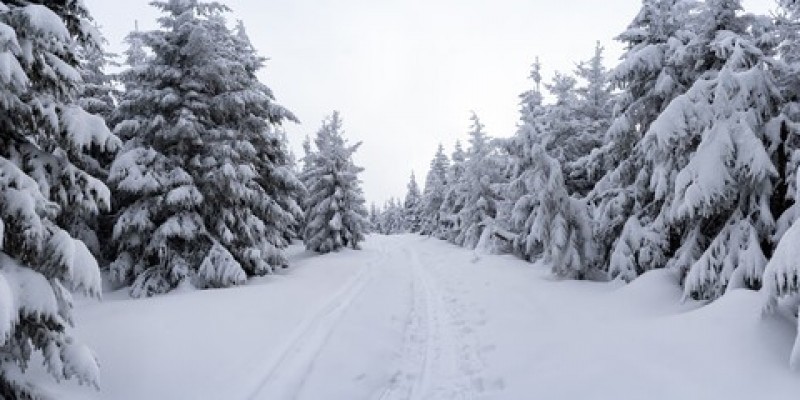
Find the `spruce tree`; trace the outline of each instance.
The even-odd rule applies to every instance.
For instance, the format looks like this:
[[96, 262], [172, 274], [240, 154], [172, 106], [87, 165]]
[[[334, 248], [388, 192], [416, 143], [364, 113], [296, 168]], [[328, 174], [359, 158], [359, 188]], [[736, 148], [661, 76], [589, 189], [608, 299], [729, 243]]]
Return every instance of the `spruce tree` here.
[[[113, 75], [108, 72], [109, 68], [117, 66], [114, 60], [115, 55], [104, 50], [107, 42], [96, 26], [92, 32], [98, 44], [79, 47], [80, 71], [82, 80], [81, 91], [78, 97], [78, 104], [89, 113], [101, 117], [109, 127], [116, 111], [116, 103], [120, 93], [116, 86], [116, 81]], [[104, 212], [94, 218], [85, 218], [80, 215], [75, 215], [70, 218], [68, 231], [75, 237], [83, 241], [95, 257], [105, 262], [106, 257], [112, 245], [109, 240], [112, 223], [108, 212]], [[104, 181], [107, 181], [109, 168], [115, 154], [96, 147], [89, 150], [90, 157], [84, 157], [81, 161], [81, 168]]]
[[[689, 60], [681, 60], [683, 46], [692, 36], [692, 16], [696, 3], [683, 0], [646, 0], [630, 25], [618, 38], [626, 47], [621, 63], [610, 72], [613, 87], [620, 90], [617, 105], [618, 110], [605, 135], [604, 145], [594, 150], [579, 162], [586, 167], [586, 179], [597, 182], [589, 195], [589, 203], [593, 204], [594, 236], [601, 264], [607, 265], [611, 277], [630, 281], [645, 271], [664, 266], [671, 241], [663, 220], [653, 213], [653, 194], [650, 188], [651, 171], [644, 160], [650, 150], [640, 140], [665, 108], [693, 82], [698, 73], [685, 66], [694, 64]], [[680, 252], [689, 251], [690, 245]]]
[[771, 20], [764, 21], [761, 25], [766, 27], [759, 30], [755, 29], [756, 35], [759, 31], [768, 38], [773, 38], [772, 33], [777, 33], [778, 53], [772, 60], [774, 76], [782, 97], [780, 115], [772, 120], [769, 131], [772, 142], [779, 144], [772, 155], [779, 178], [775, 181], [775, 194], [772, 199], [772, 213], [778, 218], [773, 238], [776, 243], [800, 215], [797, 200], [796, 173], [800, 167], [800, 2], [793, 0], [780, 0], [774, 28], [769, 26]]
[[118, 65], [114, 62], [115, 54], [103, 50], [108, 43], [96, 27], [95, 36], [100, 45], [88, 46], [83, 46], [79, 49], [80, 59], [80, 70], [83, 83], [78, 103], [88, 112], [100, 116], [106, 121], [110, 121], [116, 107], [116, 99], [119, 95], [119, 91], [115, 87], [114, 76], [107, 70]]
[[491, 235], [497, 214], [498, 186], [501, 182], [501, 169], [497, 155], [496, 147], [484, 131], [484, 127], [477, 115], [473, 113], [471, 118], [472, 126], [469, 135], [470, 146], [464, 164], [464, 172], [460, 179], [453, 183], [461, 197], [458, 202], [463, 205], [458, 214], [460, 225], [454, 243], [469, 248], [475, 248], [482, 239], [487, 240], [482, 235]]
[[520, 95], [520, 124], [514, 136], [501, 142], [509, 160], [507, 168], [508, 182], [503, 189], [503, 196], [499, 211], [500, 219], [513, 234], [512, 241], [512, 251], [520, 257], [530, 261], [542, 254], [541, 242], [530, 236], [530, 229], [526, 227], [537, 204], [535, 200], [537, 191], [541, 190], [535, 177], [533, 150], [541, 147], [546, 133], [546, 119], [547, 109], [543, 103], [541, 65], [538, 60], [533, 64], [530, 79], [534, 82], [534, 87]]
[[412, 172], [409, 183], [408, 182], [406, 196], [403, 203], [404, 211], [404, 232], [416, 233], [419, 232], [421, 223], [420, 218], [420, 210], [421, 196], [414, 173]]
[[[299, 238], [304, 218], [301, 203], [305, 193], [305, 188], [296, 172], [296, 163], [290, 150], [286, 133], [280, 124], [284, 121], [300, 122], [293, 114], [284, 108], [273, 103], [275, 99], [271, 89], [259, 82], [255, 75], [257, 71], [263, 68], [266, 59], [258, 55], [247, 34], [243, 22], [239, 20], [233, 32], [236, 38], [234, 52], [243, 59], [248, 75], [259, 95], [264, 96], [264, 109], [261, 113], [261, 118], [267, 120], [270, 124], [264, 127], [263, 144], [256, 149], [261, 153], [256, 166], [258, 176], [257, 181], [274, 202], [270, 206], [274, 211], [268, 212], [267, 219], [278, 220], [281, 238], [276, 237], [268, 240], [281, 249], [295, 238]], [[281, 254], [279, 264], [285, 267], [286, 263]], [[252, 123], [261, 123], [254, 118]]]
[[457, 141], [451, 157], [452, 162], [447, 172], [446, 180], [448, 183], [440, 209], [440, 222], [435, 234], [438, 238], [454, 242], [460, 231], [461, 223], [459, 216], [460, 212], [464, 206], [464, 202], [463, 186], [458, 184], [464, 174], [466, 155], [461, 145], [460, 141]]
[[378, 232], [385, 235], [393, 235], [403, 233], [405, 228], [404, 209], [399, 200], [395, 198], [392, 198], [386, 202], [380, 213], [378, 226], [379, 226]]
[[556, 72], [551, 83], [544, 85], [556, 101], [546, 107], [547, 118], [545, 119], [546, 127], [546, 135], [542, 135], [540, 139], [543, 148], [563, 166], [591, 150], [582, 143], [583, 136], [582, 128], [577, 113], [577, 104], [578, 100], [576, 86], [578, 81], [572, 76]]
[[[777, 312], [779, 308], [788, 306], [790, 308], [786, 313], [790, 315], [797, 315], [800, 302], [800, 257], [800, 248], [797, 244], [800, 239], [800, 221], [796, 219], [783, 235], [766, 267], [763, 277], [763, 290], [766, 298], [765, 311], [771, 313]], [[795, 370], [800, 369], [800, 331], [798, 331], [790, 357], [790, 366]], [[795, 193], [795, 198], [799, 198], [800, 193]], [[800, 188], [800, 181], [794, 185]]]
[[567, 192], [559, 162], [548, 154], [540, 145], [534, 144], [530, 150], [531, 168], [528, 183], [537, 188], [522, 201], [531, 206], [532, 211], [522, 224], [521, 238], [525, 238], [525, 247], [529, 249], [536, 248], [540, 249], [543, 261], [552, 268], [553, 273], [558, 277], [577, 279], [597, 278], [600, 274], [596, 270], [596, 260], [588, 209], [584, 202], [570, 196]]
[[595, 161], [585, 156], [601, 146], [611, 118], [613, 98], [608, 73], [603, 64], [603, 49], [598, 42], [592, 57], [587, 61], [579, 63], [574, 77], [557, 72], [551, 84], [545, 85], [555, 99], [554, 103], [538, 108], [538, 113], [545, 113], [534, 124], [542, 124], [538, 140], [549, 154], [557, 159], [564, 171], [565, 184], [570, 195], [584, 196], [590, 191], [597, 179], [593, 172], [594, 166], [588, 164]]
[[599, 167], [615, 165], [594, 188], [591, 201], [597, 205], [594, 218], [600, 254], [608, 257], [610, 276], [630, 280], [651, 268], [668, 267], [682, 272], [686, 297], [714, 299], [731, 287], [758, 287], [766, 259], [761, 245], [769, 242], [775, 223], [770, 205], [774, 194], [773, 182], [779, 175], [772, 162], [779, 140], [768, 133], [769, 122], [775, 114], [779, 96], [769, 70], [770, 41], [763, 39], [763, 24], [754, 16], [742, 15], [739, 1], [712, 0], [700, 4], [681, 1], [647, 1], [631, 28], [620, 37], [630, 44], [628, 52], [614, 74], [618, 86], [624, 89], [621, 99], [621, 111], [607, 133], [607, 145], [590, 155]]
[[610, 74], [603, 64], [604, 54], [604, 49], [598, 41], [593, 55], [589, 60], [578, 64], [575, 74], [583, 84], [575, 89], [576, 98], [574, 101], [573, 118], [578, 131], [575, 140], [577, 153], [563, 164], [564, 174], [570, 194], [585, 196], [593, 187], [597, 179], [592, 173], [594, 166], [586, 165], [589, 160], [584, 156], [601, 147], [604, 141], [604, 136], [609, 128], [612, 117], [612, 110], [615, 99], [612, 93]]
[[346, 247], [359, 248], [359, 243], [363, 240], [368, 227], [367, 212], [358, 174], [364, 169], [355, 165], [352, 158], [361, 144], [348, 145], [343, 135], [341, 120], [338, 111], [324, 121], [314, 140], [316, 151], [311, 154], [307, 171], [304, 178], [307, 186], [308, 196], [305, 206], [306, 225], [303, 237], [307, 249], [325, 254]]
[[[535, 87], [521, 95], [520, 125], [514, 137], [501, 142], [510, 159], [507, 168], [509, 182], [504, 185], [501, 215], [510, 231], [505, 235], [507, 240], [512, 240], [512, 250], [523, 259], [532, 260], [540, 257], [551, 266], [557, 276], [567, 278], [596, 278], [595, 260], [588, 209], [585, 203], [572, 197], [562, 169], [596, 142], [597, 131], [592, 129], [590, 110], [602, 100], [592, 103], [589, 98], [601, 99], [599, 94], [579, 96], [574, 79], [558, 74], [549, 88], [556, 97], [556, 102], [548, 106], [542, 102], [540, 66], [537, 60], [530, 75]], [[596, 75], [601, 75], [599, 49], [593, 60]], [[604, 112], [596, 109], [597, 115], [602, 116]], [[594, 91], [603, 86], [598, 82]], [[582, 101], [590, 105], [581, 107]], [[603, 78], [593, 78], [599, 82]]]
[[126, 92], [120, 104], [120, 120], [115, 129], [127, 142], [111, 167], [110, 182], [114, 186], [120, 208], [113, 232], [117, 255], [111, 266], [111, 278], [121, 285], [131, 285], [131, 294], [136, 297], [164, 293], [182, 284], [190, 284], [198, 288], [223, 287], [243, 283], [248, 276], [267, 274], [287, 262], [282, 250], [286, 245], [287, 232], [296, 221], [286, 199], [288, 192], [301, 185], [290, 168], [282, 137], [276, 126], [287, 120], [295, 120], [292, 114], [274, 102], [273, 93], [254, 76], [264, 62], [248, 42], [227, 27], [224, 14], [229, 9], [217, 3], [205, 3], [194, 0], [170, 0], [151, 3], [166, 15], [159, 19], [160, 29], [135, 35], [151, 52], [143, 64], [134, 66], [122, 74], [122, 82], [134, 84]]
[[138, 22], [134, 22], [134, 31], [128, 34], [125, 38], [125, 42], [128, 46], [124, 53], [125, 57], [124, 64], [132, 68], [137, 67], [147, 64], [148, 59], [148, 55], [145, 49], [145, 45], [142, 38], [141, 33], [138, 28]]
[[377, 205], [373, 201], [370, 205], [368, 217], [369, 227], [369, 233], [381, 233], [380, 228], [381, 215], [381, 211]]
[[436, 154], [430, 164], [430, 168], [426, 177], [425, 184], [420, 204], [420, 214], [421, 222], [420, 233], [424, 235], [432, 235], [438, 230], [441, 223], [441, 214], [440, 209], [444, 200], [447, 183], [447, 172], [449, 165], [449, 158], [445, 155], [443, 146], [439, 144]]
[[66, 2], [49, 5], [0, 1], [0, 57], [4, 66], [0, 75], [0, 180], [0, 355], [0, 399], [37, 399], [46, 397], [35, 384], [28, 382], [24, 374], [34, 354], [39, 352], [47, 372], [56, 380], [70, 379], [96, 386], [98, 366], [91, 351], [74, 341], [70, 333], [73, 322], [71, 290], [97, 297], [101, 295], [101, 280], [97, 263], [85, 244], [69, 234], [70, 224], [79, 218], [90, 220], [109, 207], [110, 195], [105, 185], [84, 167], [98, 162], [93, 155], [116, 151], [120, 141], [108, 131], [101, 117], [90, 115], [74, 100], [82, 90], [79, 49], [98, 49], [88, 11], [80, 2]]
[[768, 69], [768, 49], [760, 48], [752, 36], [751, 17], [739, 14], [742, 8], [738, 0], [710, 0], [703, 3], [693, 39], [686, 44], [690, 60], [702, 60], [702, 72], [686, 93], [676, 97], [653, 123], [643, 138], [643, 145], [650, 149], [644, 160], [652, 172], [650, 187], [654, 189], [655, 220], [663, 220], [666, 230], [686, 244], [692, 239], [703, 252], [689, 264], [670, 260], [669, 265], [685, 273], [684, 286], [686, 296], [702, 299], [716, 299], [729, 287], [759, 288], [766, 259], [760, 244], [767, 242], [774, 227], [774, 218], [769, 207], [774, 188], [772, 182], [777, 176], [766, 131], [767, 122], [776, 114], [779, 95]]

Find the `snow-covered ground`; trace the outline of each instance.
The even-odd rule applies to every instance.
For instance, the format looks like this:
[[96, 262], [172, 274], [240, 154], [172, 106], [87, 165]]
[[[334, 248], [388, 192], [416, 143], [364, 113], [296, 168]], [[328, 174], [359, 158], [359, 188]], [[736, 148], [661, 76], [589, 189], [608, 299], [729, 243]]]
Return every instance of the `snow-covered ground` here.
[[665, 271], [650, 272], [629, 285], [552, 280], [545, 267], [525, 263], [509, 256], [479, 255], [434, 239], [409, 235], [388, 237], [370, 236], [362, 250], [315, 256], [294, 248], [290, 272], [255, 280], [240, 288], [175, 293], [143, 300], [130, 300], [121, 292], [107, 294], [104, 302], [78, 305], [76, 337], [92, 347], [101, 361], [101, 392], [71, 384], [60, 387], [59, 399], [216, 399], [617, 399], [796, 399], [800, 391], [800, 374], [789, 371], [787, 361], [795, 333], [792, 324], [777, 317], [761, 315], [762, 299], [758, 293], [738, 289], [705, 308], [696, 303], [681, 303], [676, 277]]

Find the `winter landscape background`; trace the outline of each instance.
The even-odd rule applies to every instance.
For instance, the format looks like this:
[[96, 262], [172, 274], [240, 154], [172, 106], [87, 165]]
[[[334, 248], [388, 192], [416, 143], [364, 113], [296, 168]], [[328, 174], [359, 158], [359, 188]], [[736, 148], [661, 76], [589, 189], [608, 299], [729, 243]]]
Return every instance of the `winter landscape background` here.
[[[0, 399], [241, 399], [252, 399], [795, 398], [799, 391], [800, 226], [796, 201], [800, 193], [800, 1], [744, 2], [737, 0], [618, 0], [629, 16], [593, 2], [559, 6], [509, 0], [491, 8], [477, 2], [320, 3], [203, 2], [198, 0], [131, 2], [1, 0], [0, 5], [0, 329]], [[586, 51], [573, 56], [573, 41]]]

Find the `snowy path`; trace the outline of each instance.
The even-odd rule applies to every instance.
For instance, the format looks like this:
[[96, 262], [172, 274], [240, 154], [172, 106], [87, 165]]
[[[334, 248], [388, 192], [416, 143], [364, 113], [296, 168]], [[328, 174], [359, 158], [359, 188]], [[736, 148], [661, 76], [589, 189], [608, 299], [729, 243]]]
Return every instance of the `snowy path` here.
[[472, 399], [481, 396], [485, 390], [482, 375], [484, 366], [477, 351], [478, 344], [473, 335], [474, 328], [464, 316], [466, 310], [457, 297], [443, 290], [427, 264], [423, 264], [416, 248], [405, 248], [405, 254], [409, 260], [408, 268], [413, 277], [413, 304], [406, 329], [403, 355], [398, 368], [380, 399]]
[[794, 399], [800, 391], [800, 375], [785, 367], [795, 329], [783, 319], [761, 317], [759, 293], [737, 290], [707, 307], [681, 303], [675, 277], [664, 271], [648, 274], [628, 286], [553, 280], [544, 268], [504, 256], [480, 256], [437, 240], [408, 235], [393, 237], [370, 237], [363, 250], [316, 256], [293, 249], [293, 268], [285, 274], [257, 279], [242, 288], [177, 293], [151, 299], [129, 300], [121, 293], [110, 293], [104, 302], [79, 305], [77, 336], [93, 348], [101, 361], [101, 393], [71, 384], [64, 399], [187, 399], [318, 400], [613, 399]]

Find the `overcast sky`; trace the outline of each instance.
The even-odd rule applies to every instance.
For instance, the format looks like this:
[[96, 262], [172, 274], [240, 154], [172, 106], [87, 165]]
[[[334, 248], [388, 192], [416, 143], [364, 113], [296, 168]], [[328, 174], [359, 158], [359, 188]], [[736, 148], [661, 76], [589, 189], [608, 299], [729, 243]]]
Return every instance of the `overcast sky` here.
[[[621, 46], [612, 39], [628, 25], [642, 4], [637, 0], [223, 0], [233, 11], [229, 20], [242, 19], [259, 54], [271, 59], [259, 76], [276, 94], [278, 102], [292, 110], [303, 123], [286, 127], [294, 153], [300, 155], [302, 138], [315, 133], [322, 119], [334, 109], [341, 111], [346, 135], [351, 142], [364, 141], [355, 160], [367, 170], [362, 174], [367, 200], [381, 204], [391, 196], [403, 196], [412, 169], [421, 185], [438, 143], [443, 143], [449, 154], [456, 139], [466, 140], [470, 110], [477, 112], [492, 137], [508, 137], [514, 132], [518, 117], [518, 94], [527, 89], [530, 65], [538, 55], [548, 79], [554, 70], [573, 71], [575, 62], [591, 57], [596, 41], [600, 41], [607, 49], [606, 65], [613, 66], [621, 53]], [[108, 39], [113, 52], [124, 50], [122, 40], [138, 20], [140, 30], [155, 29], [158, 13], [144, 0], [84, 0]], [[774, 0], [744, 0], [746, 11], [765, 12], [774, 8]]]

